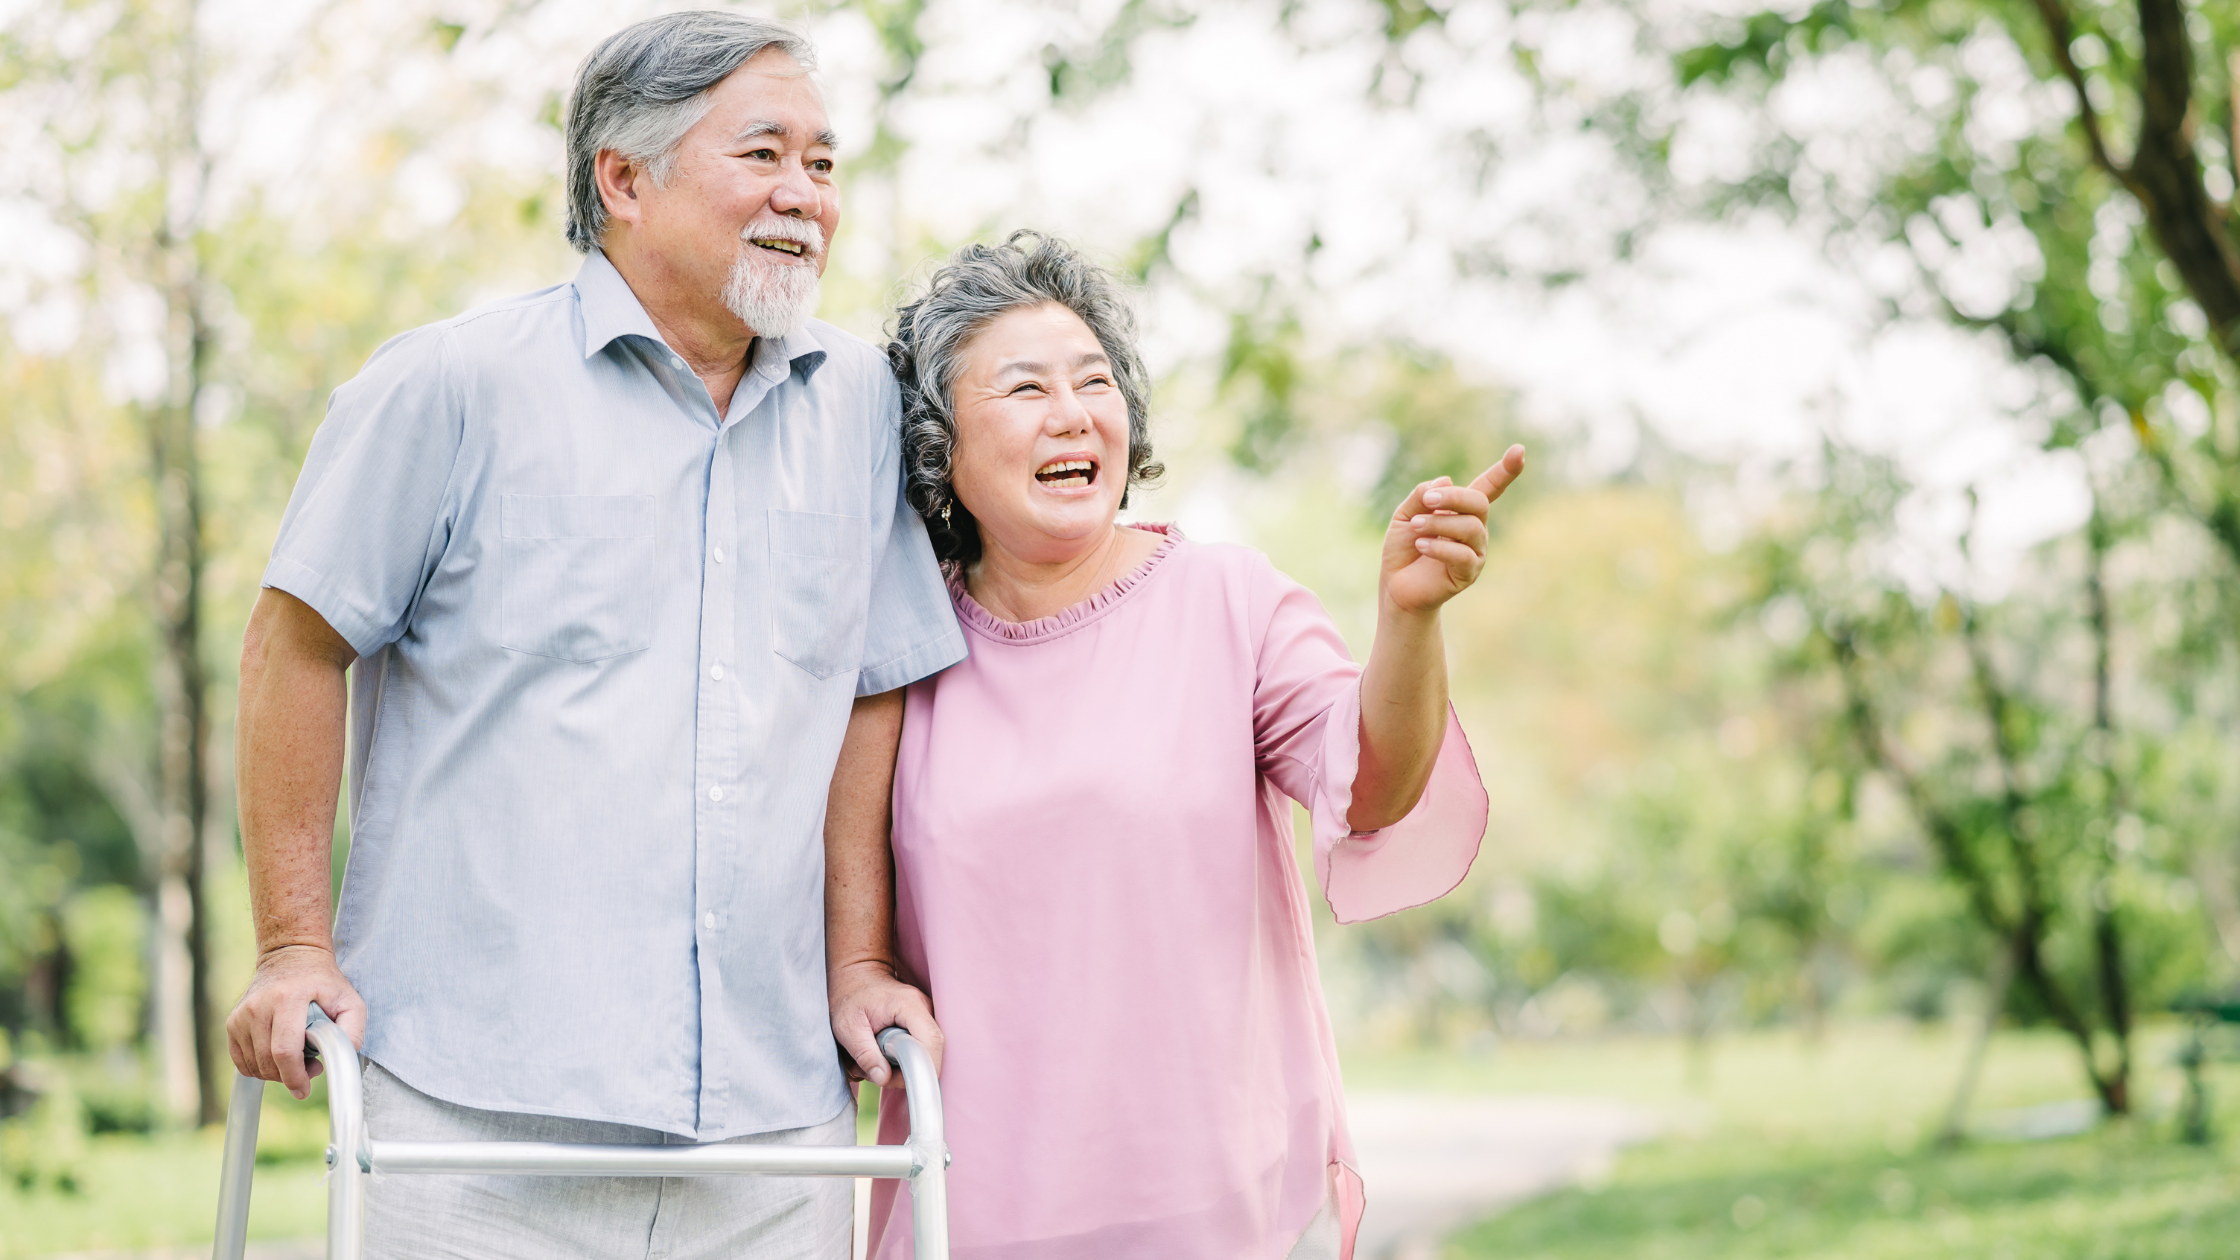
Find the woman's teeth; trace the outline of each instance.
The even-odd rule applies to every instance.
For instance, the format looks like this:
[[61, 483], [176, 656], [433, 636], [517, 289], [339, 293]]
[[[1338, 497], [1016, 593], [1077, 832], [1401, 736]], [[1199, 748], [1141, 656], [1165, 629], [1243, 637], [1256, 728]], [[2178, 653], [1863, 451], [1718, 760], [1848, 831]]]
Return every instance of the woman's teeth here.
[[1043, 484], [1056, 488], [1075, 488], [1089, 486], [1095, 478], [1096, 468], [1094, 464], [1085, 460], [1052, 461], [1035, 471], [1035, 478]]

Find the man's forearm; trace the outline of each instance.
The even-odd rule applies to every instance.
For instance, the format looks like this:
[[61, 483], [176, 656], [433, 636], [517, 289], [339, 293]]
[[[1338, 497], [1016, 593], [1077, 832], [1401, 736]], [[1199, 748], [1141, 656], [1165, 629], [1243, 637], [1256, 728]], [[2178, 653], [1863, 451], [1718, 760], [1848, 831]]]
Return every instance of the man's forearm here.
[[332, 950], [331, 866], [334, 824], [343, 766], [348, 648], [310, 609], [280, 592], [265, 590], [252, 617], [244, 647], [237, 729], [238, 800], [259, 957], [283, 948], [306, 945]]
[[1347, 823], [1356, 831], [1378, 830], [1404, 818], [1422, 796], [1445, 734], [1448, 683], [1438, 614], [1411, 614], [1385, 611], [1361, 682], [1361, 747]]

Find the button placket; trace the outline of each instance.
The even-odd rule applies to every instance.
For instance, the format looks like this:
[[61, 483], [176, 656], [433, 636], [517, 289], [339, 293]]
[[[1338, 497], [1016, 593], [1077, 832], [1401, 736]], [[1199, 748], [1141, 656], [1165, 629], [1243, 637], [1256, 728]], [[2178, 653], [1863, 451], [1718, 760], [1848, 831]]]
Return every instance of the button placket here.
[[[745, 799], [738, 785], [743, 720], [738, 687], [725, 684], [724, 660], [733, 658], [739, 565], [702, 562], [698, 655], [703, 664], [698, 673], [695, 755], [696, 806], [694, 899], [701, 912], [699, 976], [701, 1016], [699, 1124], [702, 1130], [721, 1125], [712, 1112], [718, 1091], [705, 1067], [724, 1056], [711, 1044], [709, 1012], [720, 1009], [723, 989], [717, 941], [728, 912], [731, 848], [744, 831], [740, 821]], [[710, 561], [736, 550], [738, 487], [726, 446], [734, 425], [721, 424], [712, 443], [703, 526], [704, 556]]]

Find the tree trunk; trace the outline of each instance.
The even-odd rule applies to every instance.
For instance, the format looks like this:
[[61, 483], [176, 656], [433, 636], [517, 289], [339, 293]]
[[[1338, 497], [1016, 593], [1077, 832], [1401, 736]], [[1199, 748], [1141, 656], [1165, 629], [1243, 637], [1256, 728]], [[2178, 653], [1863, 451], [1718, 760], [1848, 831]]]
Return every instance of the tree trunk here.
[[209, 681], [203, 655], [201, 604], [205, 561], [197, 414], [213, 343], [204, 303], [198, 232], [208, 163], [199, 140], [200, 73], [196, 1], [182, 0], [177, 9], [170, 81], [158, 87], [158, 96], [170, 96], [173, 132], [164, 155], [165, 210], [150, 258], [167, 303], [168, 396], [144, 412], [151, 448], [159, 533], [154, 589], [160, 642], [158, 768], [164, 927], [180, 934], [187, 965], [186, 1013], [193, 1041], [198, 1120], [205, 1124], [224, 1122], [226, 1093], [211, 977], [205, 838], [209, 815]]
[[154, 592], [160, 639], [158, 764], [163, 918], [167, 929], [181, 933], [187, 965], [187, 1014], [192, 1027], [198, 1117], [203, 1124], [223, 1121], [225, 1106], [215, 1053], [216, 1021], [211, 991], [204, 833], [208, 817], [209, 682], [202, 658], [201, 589], [204, 565], [201, 531], [201, 487], [192, 400], [199, 391], [204, 342], [199, 318], [178, 308], [193, 301], [191, 291], [173, 301], [173, 322], [188, 326], [178, 338], [185, 340], [183, 397], [148, 412], [160, 527]]
[[1937, 1139], [1940, 1147], [1953, 1147], [1965, 1140], [1967, 1115], [1989, 1045], [2003, 1013], [2015, 970], [2015, 952], [2012, 942], [2003, 942], [1995, 954], [1987, 988], [1986, 1007], [1970, 1048]]
[[2128, 793], [2118, 765], [2112, 702], [2112, 618], [2105, 580], [2105, 558], [2112, 541], [2109, 526], [2096, 507], [2087, 530], [2089, 562], [2086, 585], [2089, 618], [2095, 643], [2093, 750], [2103, 775], [2106, 834], [2102, 842], [2102, 869], [2093, 891], [2093, 920], [2096, 962], [2103, 1013], [2114, 1045], [2116, 1060], [2111, 1076], [2117, 1106], [2111, 1108], [2116, 1114], [2127, 1114], [2131, 1055], [2132, 1011], [2115, 899], [2115, 870], [2121, 859], [2116, 830], [2128, 810]]

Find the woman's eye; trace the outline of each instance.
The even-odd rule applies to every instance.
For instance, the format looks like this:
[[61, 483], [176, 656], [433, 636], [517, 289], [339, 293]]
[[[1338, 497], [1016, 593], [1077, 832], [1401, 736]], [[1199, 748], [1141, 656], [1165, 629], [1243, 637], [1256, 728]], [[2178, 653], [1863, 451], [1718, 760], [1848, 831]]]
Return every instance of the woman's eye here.
[[1027, 391], [1041, 392], [1041, 386], [1034, 382], [1022, 382], [1009, 391], [1012, 396]]
[[1111, 383], [1108, 378], [1100, 375], [1090, 377], [1081, 384], [1080, 388], [1085, 389], [1095, 386], [1109, 387]]

